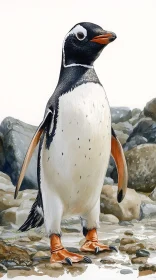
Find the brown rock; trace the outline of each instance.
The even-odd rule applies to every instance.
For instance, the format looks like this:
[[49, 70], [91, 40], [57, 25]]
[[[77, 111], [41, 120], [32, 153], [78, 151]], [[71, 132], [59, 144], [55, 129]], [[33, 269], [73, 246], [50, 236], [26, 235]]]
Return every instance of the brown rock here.
[[120, 242], [120, 245], [123, 245], [132, 244], [136, 243], [136, 239], [132, 238], [122, 238]]
[[128, 230], [123, 233], [128, 236], [133, 236], [133, 232], [130, 230]]
[[145, 248], [144, 244], [140, 244], [142, 243], [134, 245], [128, 247], [128, 249], [126, 251], [127, 254], [132, 255], [132, 254], [136, 254], [136, 251], [141, 249], [145, 249]]
[[149, 193], [154, 190], [156, 183], [156, 160], [155, 162], [156, 157], [156, 153], [155, 144], [142, 144], [126, 152], [125, 153], [126, 160], [127, 164], [129, 177], [128, 180], [128, 186], [138, 191]]
[[0, 215], [1, 225], [5, 226], [6, 225], [10, 224], [11, 223], [15, 224], [16, 222], [16, 215], [18, 207], [13, 207], [11, 208], [10, 208], [1, 212]]
[[13, 245], [10, 245], [4, 242], [0, 241], [0, 260], [5, 260], [3, 259], [10, 260], [16, 260], [20, 262], [21, 263], [31, 264], [31, 262], [30, 257], [26, 250], [22, 249], [17, 246]]
[[146, 104], [146, 105], [144, 109], [144, 114], [145, 116], [150, 117], [154, 120], [156, 120], [156, 98], [155, 98], [151, 100]]
[[147, 270], [151, 271], [156, 272], [156, 265], [145, 264], [144, 266], [140, 266], [139, 269], [139, 271], [146, 271]]
[[34, 242], [35, 241], [40, 241], [41, 240], [43, 236], [34, 232], [31, 232], [31, 230], [28, 234], [28, 236], [29, 240]]
[[116, 186], [104, 185], [102, 189], [101, 196], [101, 213], [114, 215], [121, 221], [130, 221], [133, 219], [139, 219], [140, 217], [140, 210], [141, 200], [140, 196], [135, 192], [137, 191], [128, 188], [124, 200], [120, 203], [117, 202], [117, 193], [118, 187]]
[[149, 258], [143, 257], [138, 257], [140, 258], [135, 257], [131, 259], [132, 264], [146, 264], [146, 263], [148, 259]]

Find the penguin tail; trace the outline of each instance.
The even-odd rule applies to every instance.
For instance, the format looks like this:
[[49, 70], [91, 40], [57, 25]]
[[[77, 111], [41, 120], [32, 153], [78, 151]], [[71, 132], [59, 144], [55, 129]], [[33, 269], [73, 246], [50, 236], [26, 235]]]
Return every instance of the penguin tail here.
[[40, 227], [44, 223], [44, 219], [42, 206], [39, 192], [38, 194], [35, 201], [25, 222], [24, 223], [24, 224], [17, 230], [22, 232], [30, 230], [32, 228]]

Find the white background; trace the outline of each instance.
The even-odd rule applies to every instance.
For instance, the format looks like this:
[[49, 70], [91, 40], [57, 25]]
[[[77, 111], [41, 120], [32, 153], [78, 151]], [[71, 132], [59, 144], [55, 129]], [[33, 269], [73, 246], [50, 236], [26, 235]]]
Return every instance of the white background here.
[[148, 101], [156, 96], [156, 0], [64, 0], [0, 0], [0, 110], [0, 123], [6, 116], [11, 116], [31, 124], [38, 125], [42, 119], [47, 101], [54, 90], [57, 82], [60, 69], [62, 42], [65, 35], [76, 23], [83, 21], [89, 21], [101, 25], [104, 29], [116, 32], [118, 38], [105, 49], [95, 65], [96, 71], [106, 91], [111, 106], [128, 106], [131, 108], [138, 107], [142, 109]]

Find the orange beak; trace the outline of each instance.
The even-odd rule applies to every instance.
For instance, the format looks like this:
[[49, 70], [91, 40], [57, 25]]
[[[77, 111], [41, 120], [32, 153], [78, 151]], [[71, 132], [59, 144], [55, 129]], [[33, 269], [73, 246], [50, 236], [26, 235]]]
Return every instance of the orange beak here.
[[96, 36], [91, 40], [89, 41], [101, 44], [106, 45], [113, 41], [117, 38], [116, 34], [112, 32], [106, 32], [106, 33], [102, 35]]

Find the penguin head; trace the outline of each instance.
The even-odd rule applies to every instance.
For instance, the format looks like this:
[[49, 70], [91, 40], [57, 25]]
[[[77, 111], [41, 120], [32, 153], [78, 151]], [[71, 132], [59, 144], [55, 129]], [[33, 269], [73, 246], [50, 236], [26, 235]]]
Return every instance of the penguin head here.
[[115, 33], [104, 30], [99, 26], [92, 23], [86, 22], [81, 22], [83, 23], [79, 23], [72, 28], [65, 37], [63, 44], [63, 65], [64, 67], [68, 67], [74, 65], [81, 65], [92, 66], [94, 62], [100, 54], [101, 52], [108, 44], [116, 39], [116, 35]]

